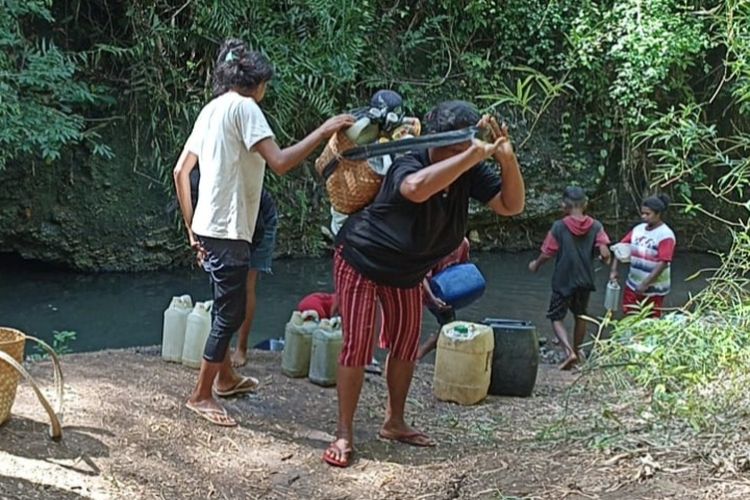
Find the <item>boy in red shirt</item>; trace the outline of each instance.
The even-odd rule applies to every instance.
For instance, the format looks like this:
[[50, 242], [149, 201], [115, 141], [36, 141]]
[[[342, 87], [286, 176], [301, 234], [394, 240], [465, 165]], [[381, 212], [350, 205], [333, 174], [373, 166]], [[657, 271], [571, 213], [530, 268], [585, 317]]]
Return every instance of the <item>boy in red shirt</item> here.
[[[597, 248], [602, 260], [609, 263], [610, 253], [608, 247], [610, 240], [601, 223], [584, 213], [588, 200], [582, 188], [572, 185], [564, 190], [562, 204], [566, 217], [555, 222], [545, 238], [539, 257], [529, 264], [529, 270], [534, 273], [548, 260], [555, 258], [555, 268], [552, 280], [552, 293], [547, 317], [551, 320], [554, 332], [566, 350], [567, 359], [558, 367], [562, 370], [570, 369], [581, 357], [580, 348], [586, 333], [586, 323], [580, 316], [586, 314], [590, 292], [595, 290], [594, 282], [593, 261], [594, 253]], [[575, 316], [573, 346], [569, 340], [563, 321], [569, 309]]]

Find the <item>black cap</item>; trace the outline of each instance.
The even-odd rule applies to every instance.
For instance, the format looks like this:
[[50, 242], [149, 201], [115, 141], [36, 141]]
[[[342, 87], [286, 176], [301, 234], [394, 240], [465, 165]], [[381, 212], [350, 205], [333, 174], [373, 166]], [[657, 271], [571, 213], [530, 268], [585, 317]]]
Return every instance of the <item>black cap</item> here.
[[381, 110], [385, 109], [388, 112], [394, 111], [401, 107], [403, 103], [403, 98], [396, 92], [391, 90], [383, 89], [378, 91], [371, 97], [370, 106]]
[[581, 187], [577, 186], [569, 186], [564, 189], [563, 198], [567, 199], [571, 201], [576, 202], [585, 201], [587, 197], [584, 191]]
[[459, 100], [441, 102], [430, 110], [424, 117], [424, 131], [428, 133], [436, 133], [456, 130], [467, 127], [475, 126], [480, 119], [481, 115], [477, 108], [470, 102]]

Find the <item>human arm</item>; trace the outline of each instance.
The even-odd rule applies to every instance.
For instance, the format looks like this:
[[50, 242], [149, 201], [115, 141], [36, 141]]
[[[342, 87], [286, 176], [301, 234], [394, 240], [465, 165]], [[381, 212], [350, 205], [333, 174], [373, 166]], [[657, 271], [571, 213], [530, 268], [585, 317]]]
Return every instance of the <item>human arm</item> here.
[[427, 296], [430, 301], [434, 304], [441, 310], [445, 310], [451, 307], [442, 300], [435, 296], [431, 289], [428, 278], [424, 278], [422, 284], [424, 292]]
[[204, 251], [191, 229], [194, 212], [191, 197], [190, 173], [196, 166], [198, 162], [198, 158], [196, 154], [185, 148], [179, 158], [173, 171], [173, 176], [179, 204], [188, 236], [190, 245], [198, 254], [198, 259], [201, 261], [204, 255]]
[[668, 262], [660, 261], [638, 287], [635, 291], [639, 294], [645, 294], [648, 289], [654, 281], [658, 278], [662, 271], [666, 268], [669, 263]]
[[279, 175], [284, 175], [295, 168], [318, 147], [320, 143], [341, 129], [353, 125], [354, 119], [353, 115], [341, 114], [329, 119], [316, 129], [294, 145], [281, 149], [272, 137], [267, 137], [257, 142], [254, 147], [265, 160], [272, 171]]
[[430, 165], [406, 176], [399, 186], [399, 191], [404, 198], [415, 203], [421, 203], [450, 186], [454, 182], [464, 173], [483, 160], [493, 155], [504, 139], [500, 138], [493, 143], [487, 143], [475, 139], [466, 150]]
[[641, 284], [636, 291], [641, 294], [644, 294], [652, 283], [658, 279], [660, 275], [673, 259], [675, 244], [675, 240], [671, 238], [662, 239], [658, 244], [658, 263], [652, 271]]
[[487, 121], [494, 135], [502, 141], [501, 145], [493, 155], [495, 161], [501, 166], [502, 178], [501, 190], [490, 201], [488, 205], [497, 215], [510, 216], [519, 214], [523, 211], [525, 204], [525, 185], [518, 161], [513, 149], [506, 124], [499, 126], [493, 117]]
[[[612, 261], [610, 276], [610, 281], [616, 281], [618, 278], [618, 272], [617, 270], [619, 262], [619, 258], [615, 258], [610, 260]], [[632, 242], [632, 229], [621, 239], [619, 243], [628, 244], [629, 246]]]
[[609, 265], [611, 260], [611, 253], [609, 249], [610, 239], [603, 227], [598, 230], [595, 243], [598, 248], [600, 257], [605, 264]]
[[609, 277], [610, 281], [617, 281], [618, 279], [618, 265], [619, 261], [617, 258], [613, 259], [612, 259], [610, 271], [610, 275]]
[[528, 268], [532, 273], [536, 273], [539, 269], [543, 265], [552, 258], [552, 256], [541, 252], [539, 256], [534, 260], [529, 263]]
[[555, 232], [557, 226], [553, 225], [552, 229], [547, 234], [542, 244], [540, 254], [538, 258], [530, 262], [528, 267], [531, 272], [536, 273], [540, 267], [553, 257], [559, 250], [559, 245], [553, 233]]

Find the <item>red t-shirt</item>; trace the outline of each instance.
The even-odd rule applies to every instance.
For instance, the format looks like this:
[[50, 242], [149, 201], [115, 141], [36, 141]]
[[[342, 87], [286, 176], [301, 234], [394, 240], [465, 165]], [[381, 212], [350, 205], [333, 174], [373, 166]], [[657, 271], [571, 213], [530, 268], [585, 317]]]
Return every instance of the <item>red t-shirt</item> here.
[[331, 293], [316, 292], [305, 296], [300, 302], [297, 307], [297, 311], [315, 310], [321, 319], [327, 319], [332, 318], [334, 306], [336, 303], [336, 295]]

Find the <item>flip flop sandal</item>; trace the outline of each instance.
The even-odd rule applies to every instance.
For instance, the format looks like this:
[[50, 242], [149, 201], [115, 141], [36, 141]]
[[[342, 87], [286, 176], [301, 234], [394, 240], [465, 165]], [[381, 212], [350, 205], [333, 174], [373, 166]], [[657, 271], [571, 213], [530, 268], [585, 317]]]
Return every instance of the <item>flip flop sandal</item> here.
[[[225, 427], [234, 427], [239, 424], [231, 417], [227, 413], [226, 409], [218, 410], [217, 409], [201, 408], [194, 406], [187, 402], [184, 406], [199, 416], [215, 425]], [[230, 419], [230, 421], [223, 420], [219, 417], [226, 417]]]
[[[419, 447], [435, 447], [436, 443], [429, 438], [425, 433], [419, 431], [415, 431], [403, 434], [392, 434], [382, 430], [378, 433], [380, 438], [387, 440], [395, 441]], [[425, 440], [419, 440], [415, 438], [422, 438]]]
[[228, 397], [241, 394], [254, 392], [259, 387], [259, 380], [253, 377], [248, 376], [246, 377], [242, 377], [240, 381], [231, 388], [226, 390], [220, 390], [214, 386], [213, 390], [216, 395], [222, 397]]
[[[353, 449], [349, 447], [342, 449], [336, 446], [334, 440], [327, 448], [322, 457], [323, 461], [327, 463], [332, 466], [343, 468], [350, 466], [351, 458], [353, 453]], [[343, 460], [337, 460], [334, 456], [329, 456], [328, 451], [330, 450], [334, 450], [337, 452], [343, 452]]]

